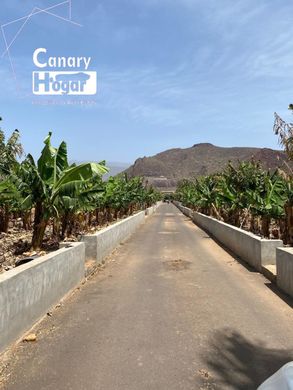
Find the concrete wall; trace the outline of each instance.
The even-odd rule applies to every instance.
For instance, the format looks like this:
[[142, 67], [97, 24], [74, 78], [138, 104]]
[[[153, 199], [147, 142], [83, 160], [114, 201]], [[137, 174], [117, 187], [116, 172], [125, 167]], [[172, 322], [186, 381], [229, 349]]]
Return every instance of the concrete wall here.
[[52, 306], [56, 304], [84, 278], [84, 271], [85, 247], [84, 243], [72, 243], [70, 248], [64, 248], [39, 258], [0, 275], [0, 351], [2, 351], [11, 343], [17, 340], [24, 333], [32, 327], [41, 317], [47, 313]]
[[145, 210], [145, 214], [146, 216], [150, 216], [150, 215], [154, 214], [158, 207], [160, 206], [161, 202], [157, 202], [157, 203], [150, 207]]
[[292, 297], [293, 297], [293, 248], [278, 248], [276, 252], [277, 279], [277, 284], [279, 288]]
[[145, 215], [148, 216], [152, 215], [155, 211], [156, 209], [156, 205], [154, 205], [150, 207], [145, 210]]
[[193, 210], [190, 209], [184, 206], [183, 206], [177, 202], [175, 203], [178, 208], [182, 211], [182, 213], [192, 219], [193, 217]]
[[[132, 234], [145, 219], [145, 211], [142, 211], [100, 231], [93, 235], [87, 235], [83, 237], [83, 242], [66, 242], [60, 244], [60, 249], [0, 275], [0, 353], [30, 328], [69, 292], [76, 287], [85, 276], [85, 261], [90, 259], [99, 262]], [[154, 214], [158, 204], [148, 209], [148, 215]]]
[[276, 247], [283, 247], [283, 242], [279, 240], [262, 239], [254, 234], [220, 221], [216, 219], [197, 212], [193, 212], [189, 209], [177, 203], [177, 207], [186, 215], [190, 217], [196, 224], [208, 232], [220, 242], [237, 255], [260, 272], [262, 271], [262, 266], [272, 264], [276, 264]]
[[145, 218], [145, 210], [138, 213], [114, 224], [92, 235], [84, 235], [81, 240], [85, 243], [86, 249], [85, 248], [86, 261], [93, 260], [99, 263], [117, 247], [120, 243], [124, 241], [136, 230], [138, 226], [144, 222]]

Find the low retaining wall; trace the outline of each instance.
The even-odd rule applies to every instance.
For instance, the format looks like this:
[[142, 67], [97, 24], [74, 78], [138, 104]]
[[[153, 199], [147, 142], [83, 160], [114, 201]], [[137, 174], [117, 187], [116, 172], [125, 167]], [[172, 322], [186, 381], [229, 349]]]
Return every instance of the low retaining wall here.
[[276, 252], [276, 257], [277, 279], [277, 284], [279, 288], [292, 297], [293, 297], [293, 248], [278, 248]]
[[174, 202], [177, 207], [179, 208], [182, 213], [192, 219], [193, 219], [193, 210], [190, 209], [186, 207], [181, 205], [180, 203], [176, 202]]
[[145, 218], [145, 210], [138, 213], [114, 224], [92, 235], [83, 235], [82, 240], [85, 244], [85, 251], [86, 261], [94, 260], [97, 263], [99, 263], [116, 248], [119, 244], [127, 239], [137, 228], [141, 224], [142, 224]]
[[148, 216], [152, 215], [154, 213], [156, 209], [156, 205], [152, 205], [154, 206], [148, 207], [145, 211], [145, 215]]
[[155, 212], [161, 203], [162, 202], [157, 202], [157, 203], [150, 207], [145, 210], [145, 215], [148, 216], [149, 216], [155, 213]]
[[85, 247], [84, 243], [72, 243], [69, 247], [60, 249], [0, 275], [0, 351], [2, 351], [29, 329], [70, 291], [77, 286], [80, 281], [84, 278], [84, 271]]
[[176, 202], [176, 206], [186, 215], [190, 217], [195, 223], [208, 232], [220, 242], [237, 255], [260, 272], [262, 271], [262, 266], [276, 264], [276, 248], [284, 246], [282, 240], [268, 239], [262, 239], [254, 234], [220, 221], [216, 219], [197, 212], [195, 212], [181, 205]]
[[[65, 242], [60, 244], [60, 249], [0, 275], [0, 352], [4, 351], [10, 344], [18, 339], [68, 293], [82, 281], [87, 271], [85, 264], [85, 260], [93, 260], [98, 263], [131, 235], [145, 219], [146, 211], [141, 211], [94, 234], [83, 236], [82, 242]], [[147, 215], [153, 214], [159, 204], [156, 204], [148, 209]]]

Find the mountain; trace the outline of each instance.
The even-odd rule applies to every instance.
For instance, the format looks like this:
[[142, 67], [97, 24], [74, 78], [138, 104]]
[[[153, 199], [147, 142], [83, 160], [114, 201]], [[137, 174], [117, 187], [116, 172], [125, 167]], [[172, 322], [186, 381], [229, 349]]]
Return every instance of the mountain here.
[[126, 170], [129, 176], [143, 176], [151, 184], [159, 188], [166, 189], [174, 188], [179, 180], [183, 178], [190, 178], [209, 174], [219, 172], [226, 166], [228, 162], [237, 163], [237, 161], [247, 161], [253, 158], [257, 161], [261, 162], [264, 168], [269, 169], [274, 169], [278, 167], [284, 167], [284, 161], [286, 161], [286, 156], [284, 152], [265, 148], [243, 147], [220, 147], [207, 143], [200, 143], [184, 149], [179, 148], [171, 149], [150, 157], [138, 158], [133, 165]]
[[120, 173], [124, 171], [124, 170], [130, 166], [130, 163], [108, 162], [110, 163], [106, 162], [106, 165], [109, 169], [109, 173], [105, 175], [104, 174], [104, 179], [106, 179], [111, 176], [115, 176]]

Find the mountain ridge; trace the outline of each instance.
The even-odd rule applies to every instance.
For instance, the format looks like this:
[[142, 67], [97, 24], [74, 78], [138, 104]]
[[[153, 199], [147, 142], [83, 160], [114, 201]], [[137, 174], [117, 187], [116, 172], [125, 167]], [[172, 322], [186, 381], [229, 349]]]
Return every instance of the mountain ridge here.
[[178, 180], [206, 175], [218, 172], [224, 168], [228, 162], [237, 163], [237, 161], [248, 161], [252, 159], [260, 161], [264, 168], [269, 170], [278, 168], [282, 168], [286, 170], [285, 161], [287, 162], [286, 154], [282, 151], [268, 148], [248, 147], [221, 147], [208, 143], [199, 143], [187, 148], [174, 148], [160, 152], [153, 156], [138, 158], [125, 172], [130, 176], [143, 176], [150, 183], [159, 188], [175, 187]]

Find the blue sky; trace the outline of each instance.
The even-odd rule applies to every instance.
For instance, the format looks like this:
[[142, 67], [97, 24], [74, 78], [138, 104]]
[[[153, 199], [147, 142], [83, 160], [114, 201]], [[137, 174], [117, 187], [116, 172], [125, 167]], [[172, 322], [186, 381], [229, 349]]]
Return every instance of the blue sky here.
[[[44, 13], [32, 16], [10, 48], [18, 82], [25, 93], [18, 95], [7, 55], [0, 59], [0, 71], [1, 83], [0, 95], [2, 126], [8, 135], [14, 128], [20, 129], [25, 150], [36, 156], [49, 129], [53, 131], [55, 144], [64, 139], [68, 141], [70, 157], [77, 160], [100, 160], [132, 162], [138, 157], [153, 154], [172, 147], [189, 147], [196, 143], [207, 142], [222, 146], [252, 146], [278, 148], [277, 140], [272, 131], [274, 110], [287, 120], [293, 120], [287, 109], [289, 103], [293, 102], [293, 2], [285, 0], [134, 0], [72, 0], [72, 19], [83, 26], [79, 27]], [[98, 75], [98, 93], [94, 98], [96, 104], [92, 106], [66, 105], [33, 105], [30, 92], [31, 74], [34, 69], [32, 54], [36, 47], [46, 47], [51, 56], [92, 56], [91, 70], [96, 70]], [[0, 24], [28, 15], [34, 7], [47, 8], [59, 2], [51, 0], [1, 0]], [[4, 29], [9, 42], [20, 26], [16, 23]], [[58, 14], [66, 16], [69, 9], [66, 4], [58, 8]], [[1, 53], [5, 48], [3, 38], [0, 42]]]

